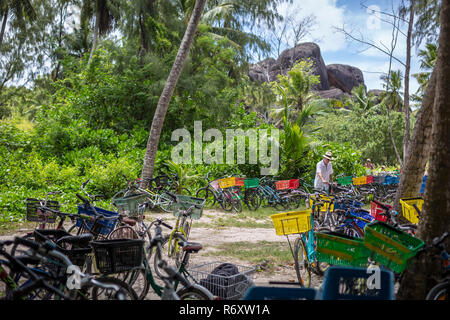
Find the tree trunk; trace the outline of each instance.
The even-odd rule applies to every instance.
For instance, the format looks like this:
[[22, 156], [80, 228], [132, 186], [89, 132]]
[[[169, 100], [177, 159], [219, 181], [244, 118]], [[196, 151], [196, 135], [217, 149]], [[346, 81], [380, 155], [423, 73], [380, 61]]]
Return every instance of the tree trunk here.
[[140, 45], [139, 52], [139, 56], [143, 56], [147, 53], [149, 48], [148, 41], [147, 32], [143, 16], [144, 14], [141, 12], [139, 15], [140, 38]]
[[98, 9], [97, 9], [94, 33], [93, 44], [91, 49], [90, 56], [88, 62], [88, 64], [90, 64], [97, 46], [99, 36], [100, 20], [100, 14]]
[[425, 92], [421, 107], [417, 115], [416, 122], [413, 131], [411, 140], [409, 145], [405, 162], [403, 167], [401, 176], [394, 203], [394, 207], [396, 211], [401, 212], [401, 206], [399, 202], [401, 198], [417, 197], [419, 193], [422, 180], [425, 170], [426, 164], [429, 158], [429, 154], [431, 145], [431, 136], [433, 108], [435, 98], [436, 80], [436, 72], [434, 71], [431, 76], [429, 83]]
[[405, 129], [403, 143], [403, 164], [405, 163], [406, 159], [407, 150], [410, 139], [410, 115], [409, 92], [410, 73], [411, 55], [411, 50], [412, 32], [414, 21], [414, 11], [415, 1], [411, 0], [410, 5], [410, 14], [407, 38], [406, 67], [405, 65], [404, 94], [404, 101], [405, 123]]
[[[422, 217], [420, 221], [417, 236], [429, 244], [434, 237], [440, 236], [445, 232], [450, 230], [450, 149], [448, 145], [450, 138], [450, 0], [443, 0], [440, 15], [440, 30], [438, 56], [435, 69], [436, 73], [436, 94], [433, 111], [432, 130], [432, 142], [431, 146], [429, 172], [422, 210]], [[439, 255], [428, 251], [419, 259], [415, 259], [412, 264], [406, 271], [403, 277], [398, 294], [398, 299], [423, 299], [431, 288], [439, 280], [442, 270]]]
[[[157, 150], [165, 116], [174, 90], [186, 59], [191, 45], [193, 41], [195, 34], [206, 0], [196, 0], [195, 6], [185, 33], [172, 68], [161, 95], [154, 115], [147, 145], [142, 172], [142, 179], [148, 179], [153, 177], [153, 176]], [[143, 182], [143, 186], [145, 187], [147, 183]]]
[[0, 51], [1, 49], [3, 40], [6, 26], [6, 24], [8, 16], [8, 11], [6, 11], [3, 17], [3, 18], [0, 34]]

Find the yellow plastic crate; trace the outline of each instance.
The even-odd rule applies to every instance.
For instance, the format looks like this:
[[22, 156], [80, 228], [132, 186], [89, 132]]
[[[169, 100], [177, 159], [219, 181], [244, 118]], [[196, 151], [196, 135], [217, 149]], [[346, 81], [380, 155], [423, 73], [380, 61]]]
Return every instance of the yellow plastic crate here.
[[367, 184], [367, 177], [365, 176], [361, 177], [359, 177], [351, 179], [353, 180], [353, 185], [362, 185]]
[[418, 213], [414, 207], [412, 205], [416, 205], [421, 212], [424, 201], [422, 198], [402, 198], [404, 199], [400, 199], [400, 203], [402, 206], [402, 215], [409, 221], [414, 224], [417, 224], [419, 221], [419, 217]]
[[276, 235], [284, 235], [304, 233], [311, 230], [311, 210], [305, 210], [303, 211], [295, 211], [277, 214], [271, 216], [275, 227]]
[[[311, 198], [310, 196], [309, 204], [309, 208], [312, 208], [315, 199], [317, 199], [316, 201], [324, 200], [328, 201], [332, 201], [330, 200], [332, 199], [324, 195], [320, 194], [318, 195], [320, 196], [318, 199], [317, 195], [314, 200], [312, 196]], [[327, 212], [328, 208], [331, 205], [328, 203], [324, 203], [324, 206], [321, 207], [321, 212]], [[332, 203], [330, 209], [330, 211], [333, 211], [334, 209], [334, 203]]]
[[229, 188], [235, 186], [236, 182], [235, 181], [235, 177], [231, 177], [229, 178], [225, 178], [218, 180], [218, 181], [220, 188], [224, 189]]

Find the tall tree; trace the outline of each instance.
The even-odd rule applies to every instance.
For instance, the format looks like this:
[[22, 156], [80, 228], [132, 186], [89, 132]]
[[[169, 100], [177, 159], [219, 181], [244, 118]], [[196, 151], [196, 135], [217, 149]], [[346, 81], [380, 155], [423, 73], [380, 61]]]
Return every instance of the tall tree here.
[[8, 19], [10, 16], [19, 23], [20, 27], [24, 25], [25, 20], [33, 21], [36, 16], [34, 9], [30, 0], [2, 0], [0, 3], [0, 16], [2, 20], [1, 24], [0, 35], [0, 51], [2, 46], [2, 45], [7, 23]]
[[[450, 140], [450, 34], [450, 0], [443, 0], [440, 12], [440, 30], [438, 55], [435, 69], [436, 75], [436, 89], [433, 109], [432, 130], [432, 135], [428, 178], [424, 196], [424, 204], [422, 208], [422, 216], [418, 227], [417, 236], [426, 242], [431, 242], [433, 238], [438, 237], [450, 229], [450, 168], [448, 162], [450, 155], [448, 144]], [[406, 271], [402, 279], [398, 294], [398, 299], [423, 299], [429, 290], [439, 279], [441, 265], [438, 248], [434, 253], [428, 251], [418, 257]]]
[[[95, 22], [94, 31], [93, 42], [89, 59], [89, 64], [91, 61], [94, 53], [97, 48], [99, 37], [105, 34], [113, 29], [115, 25], [119, 18], [120, 14], [119, 7], [120, 1], [116, 0], [96, 0], [93, 2], [89, 0], [85, 0], [83, 3], [83, 10], [86, 12], [94, 12], [95, 16]], [[93, 5], [95, 6], [93, 11], [84, 7], [91, 6]]]
[[[158, 145], [162, 130], [165, 116], [173, 93], [187, 57], [191, 45], [194, 39], [195, 33], [201, 17], [206, 0], [196, 0], [195, 6], [192, 13], [191, 17], [173, 65], [160, 97], [153, 119], [146, 150], [141, 178], [146, 179], [153, 177], [154, 167]], [[143, 182], [144, 186], [146, 186], [147, 182]]]

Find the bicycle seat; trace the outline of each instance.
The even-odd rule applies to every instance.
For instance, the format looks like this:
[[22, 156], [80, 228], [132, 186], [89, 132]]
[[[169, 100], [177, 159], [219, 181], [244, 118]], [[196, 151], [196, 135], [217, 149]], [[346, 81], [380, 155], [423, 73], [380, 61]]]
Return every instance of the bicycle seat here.
[[130, 218], [124, 217], [122, 219], [123, 223], [124, 223], [130, 226], [135, 226], [136, 224], [136, 220]]
[[62, 237], [56, 241], [56, 244], [60, 244], [63, 243], [68, 244], [77, 245], [81, 247], [88, 247], [90, 242], [93, 240], [93, 235], [89, 233], [85, 233], [87, 234], [83, 234], [74, 236], [66, 236]]
[[178, 244], [182, 247], [183, 251], [190, 253], [196, 253], [202, 249], [202, 245], [200, 243], [188, 242], [183, 241], [178, 243]]

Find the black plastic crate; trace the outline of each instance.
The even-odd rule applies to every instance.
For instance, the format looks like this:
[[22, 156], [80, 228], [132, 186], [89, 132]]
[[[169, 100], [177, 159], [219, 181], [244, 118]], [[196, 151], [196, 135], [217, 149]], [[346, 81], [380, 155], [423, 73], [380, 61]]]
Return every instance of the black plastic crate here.
[[41, 222], [45, 221], [48, 223], [55, 223], [56, 219], [56, 213], [50, 213], [49, 211], [45, 212], [38, 212], [38, 209], [41, 205], [41, 203], [45, 203], [45, 206], [51, 209], [56, 210], [60, 210], [60, 202], [53, 200], [41, 200], [33, 198], [26, 198], [26, 217], [27, 221], [37, 222]]
[[111, 239], [109, 240], [104, 240], [92, 241], [91, 245], [93, 249], [98, 270], [103, 274], [108, 274], [117, 273], [130, 270], [141, 266], [143, 261], [143, 251], [144, 239]]

